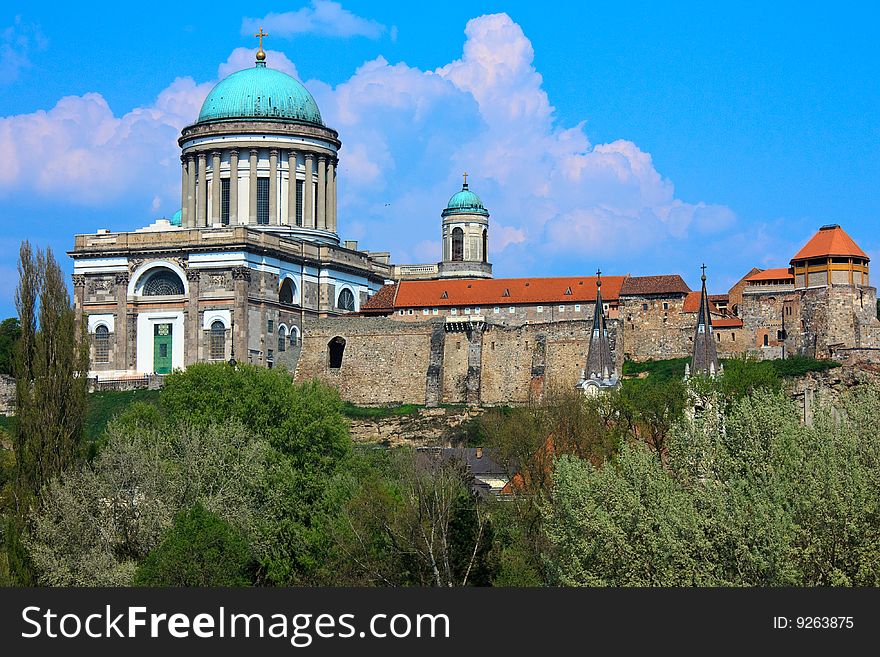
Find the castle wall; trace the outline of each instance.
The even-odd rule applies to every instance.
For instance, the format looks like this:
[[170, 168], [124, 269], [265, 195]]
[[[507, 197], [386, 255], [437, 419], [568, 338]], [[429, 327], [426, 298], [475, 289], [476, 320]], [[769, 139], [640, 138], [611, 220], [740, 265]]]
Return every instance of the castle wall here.
[[[300, 381], [317, 378], [338, 388], [344, 399], [360, 404], [373, 405], [397, 403], [436, 404], [484, 404], [489, 405], [525, 403], [556, 388], [573, 389], [586, 363], [591, 321], [532, 324], [510, 327], [489, 324], [448, 330], [444, 322], [402, 323], [385, 318], [352, 317], [307, 320], [302, 352], [296, 370], [295, 378]], [[339, 369], [329, 368], [329, 342], [337, 335], [347, 340], [342, 365]], [[620, 368], [623, 353], [616, 349], [619, 322], [612, 320], [608, 322], [610, 344]]]
[[627, 357], [636, 360], [675, 358], [690, 356], [692, 347], [692, 336], [695, 325], [695, 313], [683, 313], [685, 295], [663, 296], [656, 295], [644, 296], [629, 295], [620, 297], [620, 306], [619, 317], [625, 324], [623, 350]]

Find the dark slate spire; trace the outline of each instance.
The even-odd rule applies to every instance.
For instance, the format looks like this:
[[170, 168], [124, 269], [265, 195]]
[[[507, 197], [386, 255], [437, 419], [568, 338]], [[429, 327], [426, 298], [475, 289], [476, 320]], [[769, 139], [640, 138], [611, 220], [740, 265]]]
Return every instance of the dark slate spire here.
[[706, 266], [702, 264], [702, 285], [700, 303], [695, 334], [693, 342], [693, 351], [690, 366], [690, 374], [708, 374], [714, 377], [719, 371], [719, 366], [713, 330], [711, 323], [710, 308], [707, 294], [705, 270]]
[[592, 329], [589, 346], [589, 351], [585, 375], [585, 379], [600, 380], [607, 380], [613, 377], [615, 373], [615, 368], [610, 349], [601, 293], [601, 271], [597, 271], [597, 290]]

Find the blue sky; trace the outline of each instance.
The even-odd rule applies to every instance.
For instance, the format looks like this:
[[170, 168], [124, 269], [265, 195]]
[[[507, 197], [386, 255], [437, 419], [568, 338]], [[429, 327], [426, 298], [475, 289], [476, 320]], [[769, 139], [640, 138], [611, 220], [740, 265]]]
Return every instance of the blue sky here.
[[698, 3], [412, 3], [311, 1], [279, 3], [152, 4], [149, 14], [126, 2], [92, 8], [60, 3], [5, 3], [0, 18], [0, 316], [12, 315], [17, 245], [23, 239], [54, 248], [70, 271], [66, 255], [75, 232], [136, 229], [180, 207], [176, 135], [196, 117], [202, 98], [222, 75], [252, 64], [252, 26], [265, 26], [270, 64], [297, 75], [315, 95], [327, 123], [340, 131], [340, 235], [372, 250], [391, 250], [394, 262], [434, 262], [439, 256], [439, 214], [467, 168], [472, 186], [492, 213], [490, 252], [497, 276], [585, 274], [599, 267], [609, 273], [680, 273], [695, 287], [701, 261], [706, 261], [713, 291], [723, 291], [752, 266], [782, 266], [821, 223], [839, 222], [874, 259], [880, 257], [876, 224], [880, 211], [880, 46], [876, 36], [877, 12], [866, 3], [737, 3], [722, 7]]

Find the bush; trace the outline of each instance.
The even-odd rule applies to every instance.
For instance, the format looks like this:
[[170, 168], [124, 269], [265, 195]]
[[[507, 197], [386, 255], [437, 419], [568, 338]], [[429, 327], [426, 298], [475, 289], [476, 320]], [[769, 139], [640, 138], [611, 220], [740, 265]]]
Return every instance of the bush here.
[[198, 501], [192, 508], [179, 514], [175, 517], [173, 526], [159, 546], [150, 553], [138, 569], [134, 579], [135, 586], [244, 586], [252, 582], [249, 573], [252, 560], [247, 542], [238, 531], [216, 514], [207, 511]]

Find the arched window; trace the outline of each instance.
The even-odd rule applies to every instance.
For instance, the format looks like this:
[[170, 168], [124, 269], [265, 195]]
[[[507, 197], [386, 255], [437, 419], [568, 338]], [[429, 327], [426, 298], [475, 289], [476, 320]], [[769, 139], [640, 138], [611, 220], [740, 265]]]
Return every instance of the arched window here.
[[174, 272], [169, 269], [161, 268], [150, 274], [143, 286], [143, 296], [157, 296], [180, 295], [184, 294], [184, 286], [179, 276]]
[[353, 293], [348, 288], [344, 288], [340, 293], [338, 298], [337, 307], [342, 310], [351, 311], [355, 311], [355, 301]]
[[282, 304], [293, 305], [295, 296], [295, 287], [293, 281], [289, 278], [285, 278], [282, 283], [279, 292], [279, 302]]
[[95, 359], [96, 363], [109, 363], [109, 349], [110, 343], [108, 326], [102, 325], [96, 326], [95, 335]]
[[463, 230], [457, 226], [452, 232], [452, 261], [463, 261], [464, 237]]
[[217, 320], [211, 324], [210, 337], [210, 360], [225, 360], [226, 329], [222, 321]]
[[287, 340], [286, 329], [284, 326], [279, 326], [277, 335], [278, 339], [278, 351], [282, 352], [286, 350], [286, 344]]
[[488, 263], [487, 256], [488, 252], [487, 237], [487, 231], [485, 228], [482, 232], [482, 259], [483, 263]]
[[345, 339], [337, 335], [328, 342], [328, 362], [329, 368], [336, 369], [341, 368], [346, 343]]
[[291, 326], [289, 339], [291, 347], [296, 347], [299, 342], [299, 329], [295, 326]]
[[763, 336], [763, 346], [769, 346], [769, 334], [766, 334], [766, 332]]

